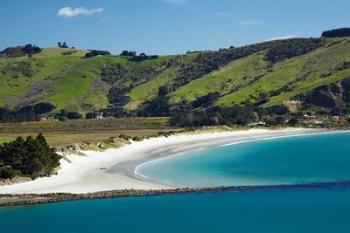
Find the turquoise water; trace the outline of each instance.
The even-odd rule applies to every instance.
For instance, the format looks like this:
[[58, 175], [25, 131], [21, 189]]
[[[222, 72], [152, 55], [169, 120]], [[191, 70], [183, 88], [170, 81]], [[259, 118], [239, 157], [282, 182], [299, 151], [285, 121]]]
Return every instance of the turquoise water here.
[[181, 186], [257, 185], [289, 184], [323, 182], [350, 180], [350, 133], [332, 133], [330, 134], [324, 134], [254, 141], [233, 145], [217, 147], [175, 156], [150, 163], [138, 168], [138, 172], [147, 177], [158, 182]]
[[185, 232], [196, 233], [219, 233], [223, 232], [246, 233], [346, 233], [350, 233], [350, 188], [320, 189], [277, 190], [271, 191], [235, 192], [175, 195], [107, 200], [83, 201], [61, 203], [19, 208], [0, 209], [0, 232], [54, 233], [106, 233], [110, 232], [133, 233], [137, 232], [148, 233], [166, 232], [171, 233]]
[[[254, 191], [235, 191], [168, 195], [160, 196], [68, 202], [34, 206], [7, 208], [0, 208], [0, 232], [56, 233], [144, 232], [142, 233], [179, 232], [204, 233], [208, 232], [267, 233], [307, 233], [311, 232], [324, 233], [350, 233], [350, 182], [332, 186], [278, 187], [271, 189], [258, 189]], [[334, 181], [350, 181], [350, 133], [345, 133], [265, 140], [203, 150], [184, 156], [176, 156], [158, 163], [149, 164], [140, 170], [149, 176], [160, 181], [180, 185], [215, 185], [238, 184], [260, 185], [273, 184], [287, 184]]]

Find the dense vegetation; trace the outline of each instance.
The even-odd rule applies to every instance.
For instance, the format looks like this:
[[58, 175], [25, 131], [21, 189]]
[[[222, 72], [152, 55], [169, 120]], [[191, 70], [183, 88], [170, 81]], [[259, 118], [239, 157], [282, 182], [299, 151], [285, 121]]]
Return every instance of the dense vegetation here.
[[172, 117], [171, 119], [171, 123], [176, 126], [189, 127], [196, 127], [206, 125], [246, 125], [255, 121], [259, 119], [256, 111], [260, 111], [250, 106], [245, 107], [239, 106], [227, 107], [212, 107], [204, 109], [193, 111], [192, 106], [186, 103], [184, 103], [181, 105], [171, 113]]
[[50, 103], [42, 102], [34, 105], [30, 105], [22, 107], [17, 110], [9, 110], [5, 108], [0, 108], [0, 122], [15, 122], [28, 121], [32, 121], [39, 120], [42, 115], [46, 113], [48, 113], [54, 110], [55, 106]]
[[35, 138], [29, 136], [25, 139], [20, 137], [15, 140], [11, 142], [0, 145], [0, 178], [5, 179], [9, 178], [13, 178], [17, 176], [25, 176], [34, 178], [43, 176], [47, 176], [53, 173], [54, 171], [59, 165], [60, 156], [55, 152], [55, 150], [48, 145], [44, 136], [40, 134]]
[[90, 58], [98, 56], [102, 56], [111, 55], [111, 53], [107, 51], [97, 50], [93, 50], [89, 51], [89, 52], [85, 54], [85, 58]]
[[130, 58], [131, 61], [138, 62], [148, 60], [156, 59], [160, 56], [156, 55], [153, 55], [149, 56], [144, 53], [139, 54], [141, 55], [135, 55]]
[[266, 54], [266, 60], [275, 63], [287, 59], [298, 56], [303, 55], [312, 51], [318, 48], [322, 45], [322, 40], [320, 39], [311, 39], [313, 38], [307, 39], [301, 38], [299, 39], [294, 39], [284, 40], [280, 41], [269, 48]]
[[340, 29], [335, 29], [326, 31], [322, 33], [322, 37], [330, 37], [328, 38], [337, 37], [345, 37], [350, 36], [350, 28], [338, 28]]
[[28, 44], [24, 46], [11, 47], [7, 48], [4, 50], [0, 52], [1, 57], [2, 56], [13, 57], [18, 57], [22, 56], [27, 55], [31, 57], [34, 54], [39, 53], [41, 52], [41, 48], [31, 44]]

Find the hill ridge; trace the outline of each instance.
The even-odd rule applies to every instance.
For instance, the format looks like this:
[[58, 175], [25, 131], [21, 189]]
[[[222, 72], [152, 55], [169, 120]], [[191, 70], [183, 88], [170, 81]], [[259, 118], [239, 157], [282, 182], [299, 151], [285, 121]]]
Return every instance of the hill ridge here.
[[[51, 104], [53, 108], [41, 115], [49, 117], [66, 117], [66, 112], [74, 112], [81, 114], [101, 112], [107, 116], [167, 116], [185, 103], [195, 106], [191, 111], [205, 110], [211, 107], [253, 106], [268, 110], [278, 107], [283, 107], [286, 101], [301, 101], [300, 111], [332, 112], [329, 106], [315, 105], [306, 101], [305, 97], [319, 88], [329, 85], [336, 85], [350, 77], [350, 35], [344, 36], [340, 30], [342, 37], [333, 36], [318, 38], [300, 38], [265, 42], [241, 47], [167, 56], [151, 56], [125, 51], [120, 55], [111, 55], [106, 51], [93, 50], [92, 52], [73, 48], [49, 48], [43, 49], [29, 45], [9, 48], [0, 53], [0, 85], [4, 87], [0, 91], [0, 107], [9, 113], [24, 111], [22, 108], [43, 103]], [[346, 96], [340, 107], [347, 113]]]

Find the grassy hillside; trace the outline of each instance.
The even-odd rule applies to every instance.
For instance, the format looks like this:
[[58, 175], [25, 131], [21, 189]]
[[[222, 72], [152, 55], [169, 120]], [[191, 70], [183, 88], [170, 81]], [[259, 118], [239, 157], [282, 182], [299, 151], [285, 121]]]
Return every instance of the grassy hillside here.
[[1, 88], [0, 93], [0, 106], [10, 108], [45, 101], [52, 103], [59, 109], [64, 109], [70, 111], [75, 111], [84, 112], [101, 109], [108, 106], [108, 101], [107, 97], [109, 88], [114, 85], [123, 87], [140, 82], [144, 82], [147, 80], [118, 80], [115, 84], [107, 83], [101, 80], [101, 69], [112, 64], [121, 64], [136, 73], [149, 69], [157, 70], [162, 68], [171, 57], [162, 57], [155, 59], [139, 62], [133, 62], [124, 57], [114, 56], [102, 56], [86, 59], [83, 58], [86, 52], [81, 50], [57, 48], [48, 48], [30, 58], [26, 56], [13, 58], [4, 57], [0, 57], [0, 85], [7, 88]]
[[171, 100], [175, 103], [182, 99], [193, 101], [198, 97], [203, 96], [211, 92], [220, 92], [220, 94], [224, 95], [231, 92], [236, 90], [243, 86], [247, 85], [258, 77], [262, 76], [266, 72], [267, 66], [267, 62], [263, 60], [263, 54], [255, 54], [248, 57], [235, 61], [228, 65], [203, 77], [204, 78], [197, 79], [171, 93]]
[[218, 104], [228, 105], [237, 104], [247, 100], [254, 103], [263, 97], [268, 97], [268, 101], [263, 106], [272, 106], [282, 104], [284, 100], [289, 100], [298, 95], [321, 86], [336, 82], [349, 77], [350, 73], [350, 67], [345, 65], [350, 59], [350, 38], [338, 39], [328, 40], [325, 46], [301, 57], [294, 58], [274, 65], [271, 72], [262, 77], [257, 81], [219, 99]]
[[134, 110], [138, 108], [143, 102], [151, 100], [157, 97], [159, 87], [172, 84], [171, 83], [172, 79], [175, 75], [176, 71], [175, 67], [167, 69], [158, 76], [152, 80], [136, 87], [130, 91], [129, 96], [130, 96], [132, 100], [131, 102], [127, 104], [126, 108], [130, 110]]
[[[269, 42], [238, 48], [232, 48], [224, 50], [193, 53], [176, 56], [163, 56], [137, 61], [125, 56], [98, 56], [91, 58], [83, 58], [88, 51], [75, 49], [51, 48], [44, 49], [40, 52], [30, 56], [11, 57], [2, 55], [0, 59], [0, 106], [9, 109], [18, 109], [24, 106], [45, 102], [52, 103], [56, 107], [54, 111], [64, 110], [84, 113], [92, 111], [98, 111], [105, 108], [118, 109], [129, 112], [144, 110], [149, 106], [163, 106], [165, 101], [169, 101], [170, 105], [175, 105], [183, 101], [191, 102], [215, 92], [218, 97], [211, 105], [224, 106], [243, 105], [249, 103], [257, 106], [268, 107], [280, 105], [287, 100], [292, 100], [321, 86], [328, 85], [350, 77], [350, 37], [335, 38], [337, 37], [317, 40], [299, 39], [283, 41]], [[161, 87], [166, 87], [166, 98], [158, 93]]]

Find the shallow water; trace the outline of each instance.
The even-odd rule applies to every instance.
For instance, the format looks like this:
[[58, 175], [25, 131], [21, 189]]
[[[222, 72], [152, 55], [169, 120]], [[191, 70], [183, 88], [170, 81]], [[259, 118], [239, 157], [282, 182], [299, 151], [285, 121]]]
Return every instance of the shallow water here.
[[174, 156], [164, 159], [151, 162], [138, 167], [137, 172], [149, 178], [158, 182], [181, 186], [258, 185], [289, 184], [323, 182], [350, 180], [350, 133], [333, 133], [329, 134], [324, 134], [272, 139], [248, 142], [232, 145], [222, 146]]
[[[0, 208], [0, 232], [57, 233], [137, 232], [149, 233], [166, 232], [193, 232], [204, 233], [208, 232], [269, 233], [307, 233], [311, 232], [324, 233], [350, 233], [350, 183], [345, 184], [329, 187], [288, 187], [265, 190], [182, 194], [145, 197], [67, 202], [34, 206], [7, 208]], [[206, 186], [211, 185], [252, 185], [287, 184], [334, 181], [350, 181], [350, 133], [335, 133], [319, 135], [264, 140], [208, 149], [180, 156], [175, 156], [161, 162], [149, 163], [138, 171], [159, 181], [180, 185]]]

